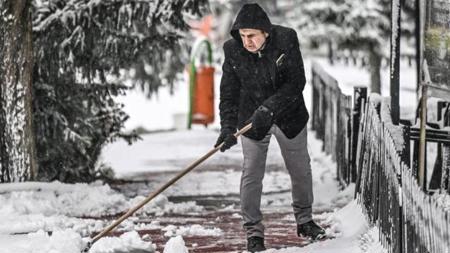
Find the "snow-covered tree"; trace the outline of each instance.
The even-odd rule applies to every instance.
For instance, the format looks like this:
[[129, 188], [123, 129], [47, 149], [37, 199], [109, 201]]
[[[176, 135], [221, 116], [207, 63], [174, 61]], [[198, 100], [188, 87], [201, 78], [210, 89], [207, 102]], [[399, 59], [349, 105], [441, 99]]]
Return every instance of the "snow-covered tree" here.
[[[95, 168], [102, 147], [106, 143], [120, 137], [131, 142], [135, 136], [122, 133], [122, 128], [127, 116], [122, 110], [122, 105], [116, 103], [113, 98], [126, 90], [120, 79], [122, 70], [127, 70], [144, 62], [147, 69], [146, 76], [135, 76], [136, 80], [142, 80], [149, 88], [149, 92], [155, 92], [157, 88], [173, 79], [175, 71], [166, 71], [166, 67], [180, 50], [178, 45], [188, 27], [185, 21], [186, 15], [198, 15], [206, 0], [102, 0], [33, 0], [33, 26], [34, 60], [35, 65], [33, 73], [33, 109], [39, 170], [38, 179], [43, 180], [59, 180], [69, 182], [94, 180], [98, 174]], [[170, 65], [175, 70], [180, 70], [183, 66], [179, 63]]]
[[370, 74], [370, 80], [371, 92], [381, 93], [381, 77], [380, 75], [381, 63], [383, 56], [389, 55], [389, 45], [391, 24], [390, 21], [390, 0], [366, 0], [358, 2], [351, 0], [348, 4], [350, 11], [343, 21], [344, 32], [339, 44], [341, 48], [347, 48], [363, 50], [367, 53], [369, 60], [368, 66]]
[[19, 181], [34, 179], [37, 171], [34, 140], [32, 124], [32, 99], [31, 95], [32, 85], [32, 39], [30, 3], [26, 0], [0, 0], [0, 64], [0, 182]]
[[[321, 42], [325, 41], [334, 43], [338, 49], [347, 49], [361, 51], [365, 52], [369, 59], [368, 67], [370, 72], [371, 80], [371, 91], [380, 93], [380, 71], [382, 58], [389, 55], [389, 44], [391, 28], [391, 0], [337, 0], [333, 1], [321, 0], [309, 1], [300, 6], [300, 12], [304, 15], [298, 25], [303, 34], [307, 34], [315, 42]], [[402, 28], [402, 32], [407, 35], [412, 36], [412, 31], [411, 22], [407, 22], [406, 29]], [[408, 20], [408, 15], [402, 15], [403, 20]]]

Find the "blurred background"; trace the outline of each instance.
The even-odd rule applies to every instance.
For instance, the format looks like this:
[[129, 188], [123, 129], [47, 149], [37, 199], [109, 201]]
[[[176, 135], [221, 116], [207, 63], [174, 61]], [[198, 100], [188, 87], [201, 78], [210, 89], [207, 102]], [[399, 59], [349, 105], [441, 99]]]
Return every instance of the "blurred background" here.
[[[374, 92], [389, 95], [389, 79], [391, 20], [391, 0], [356, 1], [348, 0], [324, 1], [314, 1], [284, 0], [276, 1], [262, 0], [257, 2], [265, 9], [273, 23], [291, 27], [297, 31], [308, 77], [312, 60], [319, 62], [338, 80], [342, 90], [352, 93], [352, 86], [367, 86]], [[214, 82], [214, 119], [208, 126], [217, 129], [219, 120], [217, 113], [218, 95], [223, 57], [222, 44], [231, 38], [229, 32], [235, 17], [242, 5], [253, 1], [238, 1], [210, 0], [206, 5], [204, 15], [200, 18], [189, 19], [190, 31], [184, 40], [178, 56], [186, 66], [184, 71], [170, 73], [175, 76], [173, 83], [160, 85], [154, 88], [150, 87], [151, 79], [146, 79], [151, 72], [151, 67], [132, 70], [133, 77], [144, 82], [134, 82], [130, 79], [129, 84], [133, 89], [117, 100], [125, 105], [124, 110], [131, 116], [125, 125], [128, 130], [136, 129], [141, 132], [165, 129], [180, 129], [188, 127], [190, 109], [189, 68], [194, 46], [199, 46], [194, 57], [195, 65], [208, 65], [206, 43], [196, 44], [206, 38], [210, 43], [212, 50], [212, 65], [215, 69]], [[413, 118], [416, 105], [416, 94], [417, 78], [416, 67], [415, 18], [414, 3], [405, 4], [402, 11], [401, 42], [400, 52], [401, 60], [401, 84], [402, 94], [400, 103], [402, 108], [401, 112], [404, 117]], [[197, 127], [203, 125], [194, 123], [191, 127]]]

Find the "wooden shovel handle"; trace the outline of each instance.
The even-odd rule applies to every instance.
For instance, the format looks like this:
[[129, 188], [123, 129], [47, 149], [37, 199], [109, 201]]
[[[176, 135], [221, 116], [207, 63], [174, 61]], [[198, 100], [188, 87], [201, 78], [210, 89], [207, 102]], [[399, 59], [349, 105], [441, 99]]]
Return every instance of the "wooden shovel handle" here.
[[[187, 167], [170, 180], [157, 190], [149, 195], [143, 200], [134, 207], [130, 209], [124, 214], [98, 234], [93, 238], [91, 243], [94, 243], [111, 231], [120, 224], [126, 219], [137, 211], [150, 201], [172, 185], [196, 167], [201, 163], [217, 152], [222, 147], [224, 143], [222, 142], [221, 144], [212, 149], [207, 153], [197, 160], [192, 163]], [[234, 134], [236, 138], [248, 131], [252, 127], [252, 123], [250, 123], [244, 127]]]

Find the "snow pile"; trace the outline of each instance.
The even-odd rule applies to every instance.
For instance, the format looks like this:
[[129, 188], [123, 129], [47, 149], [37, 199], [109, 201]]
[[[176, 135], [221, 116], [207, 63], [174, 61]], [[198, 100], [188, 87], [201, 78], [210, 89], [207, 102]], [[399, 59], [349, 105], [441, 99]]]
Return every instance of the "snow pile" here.
[[367, 228], [367, 223], [361, 209], [356, 202], [356, 200], [353, 200], [344, 207], [333, 214], [328, 218], [327, 223], [332, 224], [331, 227], [326, 230], [327, 234], [337, 237], [350, 237], [362, 234]]
[[372, 227], [366, 232], [368, 233], [363, 234], [360, 239], [360, 248], [361, 252], [368, 253], [387, 253], [387, 249], [386, 251], [382, 246], [380, 242], [381, 241], [379, 237], [379, 229], [376, 227]]
[[172, 237], [176, 235], [189, 236], [219, 236], [223, 235], [223, 231], [219, 228], [204, 228], [203, 226], [196, 224], [195, 224], [191, 226], [181, 226], [177, 228], [177, 227], [173, 225], [169, 225], [162, 229], [162, 230], [167, 232], [164, 235], [168, 237]]
[[0, 216], [17, 215], [43, 214], [44, 216], [59, 215], [64, 215], [73, 217], [90, 216], [92, 217], [104, 215], [113, 215], [124, 211], [126, 207], [127, 202], [124, 196], [114, 191], [107, 185], [99, 185], [98, 183], [90, 184], [63, 184], [59, 182], [54, 182], [50, 183], [20, 183], [4, 184], [0, 185], [0, 190], [3, 194], [0, 195], [0, 201], [2, 204], [0, 207]]
[[119, 237], [105, 237], [100, 239], [100, 240], [93, 244], [92, 248], [90, 249], [89, 253], [102, 253], [123, 252], [149, 252], [147, 253], [155, 252], [156, 246], [150, 242], [143, 241], [139, 235], [136, 231], [135, 231], [125, 233]]
[[[198, 206], [195, 201], [190, 201], [179, 203], [171, 203], [165, 195], [160, 195], [156, 197], [136, 213], [141, 214], [149, 214], [162, 215], [166, 213], [197, 213], [202, 211], [205, 209], [201, 206]], [[130, 201], [130, 207], [135, 206], [146, 198], [142, 196], [138, 196]]]
[[[310, 244], [304, 247], [294, 247], [276, 250], [277, 249], [270, 249], [264, 252], [271, 253], [308, 253], [312, 252], [317, 253], [332, 253], [341, 252], [362, 253], [366, 253], [365, 249], [369, 249], [373, 250], [378, 249], [376, 238], [372, 237], [374, 240], [361, 239], [361, 235], [365, 233], [368, 229], [368, 225], [360, 208], [354, 199], [344, 207], [331, 214], [326, 222], [332, 225], [330, 228], [326, 229], [326, 232], [329, 237], [337, 237], [334, 239], [330, 239], [315, 243]], [[385, 253], [382, 251], [370, 251], [370, 253]], [[368, 236], [363, 237], [368, 239]]]
[[[107, 185], [102, 185], [98, 183], [88, 184], [63, 184], [58, 182], [48, 183], [39, 183], [32, 182], [16, 184], [0, 184], [0, 220], [0, 245], [8, 245], [7, 249], [0, 249], [0, 253], [38, 253], [81, 252], [84, 246], [81, 236], [87, 237], [96, 231], [100, 231], [111, 223], [96, 219], [87, 219], [84, 217], [101, 217], [107, 215], [113, 215], [127, 210], [142, 201], [145, 197], [139, 196], [129, 200], [122, 194], [116, 192]], [[93, 245], [90, 253], [128, 252], [155, 252], [156, 247], [150, 242], [143, 241], [136, 232], [128, 232], [117, 238], [108, 237], [101, 239]], [[166, 196], [160, 195], [145, 206], [138, 214], [147, 213], [155, 214], [201, 212], [204, 207], [197, 206], [195, 202], [171, 203]], [[221, 232], [214, 229], [203, 229], [195, 226], [191, 228], [179, 228], [176, 234], [217, 234]], [[119, 226], [119, 231], [131, 231], [144, 225], [135, 223], [138, 217], [130, 217]], [[144, 226], [160, 226], [156, 222]]]
[[[140, 196], [128, 201], [125, 196], [112, 190], [108, 185], [90, 184], [63, 184], [58, 182], [48, 183], [32, 183], [0, 184], [0, 217], [2, 221], [0, 225], [0, 233], [11, 234], [33, 232], [40, 230], [49, 231], [70, 229], [84, 236], [88, 236], [95, 231], [99, 231], [106, 226], [103, 221], [95, 219], [84, 219], [80, 217], [98, 217], [117, 214], [125, 211], [141, 202], [146, 197]], [[199, 206], [194, 202], [172, 203], [164, 195], [160, 195], [143, 207], [138, 213], [162, 215], [166, 213], [180, 213], [199, 212], [203, 211], [203, 207]], [[134, 223], [127, 221], [119, 227], [123, 230], [131, 230], [135, 227]]]
[[182, 237], [183, 236], [177, 236], [169, 239], [169, 240], [166, 244], [163, 253], [188, 253], [188, 250]]
[[52, 216], [47, 216], [40, 214], [20, 215], [22, 214], [11, 214], [6, 216], [1, 215], [0, 218], [2, 221], [0, 224], [0, 234], [18, 234], [31, 232], [41, 230], [48, 231], [52, 231], [64, 229], [69, 229], [82, 235], [83, 236], [89, 236], [92, 232], [101, 230], [106, 224], [100, 220], [72, 218], [60, 215]]
[[160, 229], [163, 227], [160, 225], [160, 221], [156, 221], [154, 220], [149, 223], [139, 223], [135, 225], [134, 226], [134, 230], [149, 230]]
[[[27, 235], [17, 236], [12, 239], [12, 236], [6, 235], [0, 235], [0, 245], [3, 245], [0, 251], [2, 253], [58, 253], [62, 252], [69, 253], [80, 253], [84, 246], [84, 244], [80, 235], [72, 231], [68, 230], [54, 231], [51, 235], [41, 230]], [[9, 247], [4, 247], [6, 242]], [[11, 239], [15, 242], [11, 244]]]
[[436, 203], [446, 212], [450, 212], [450, 195], [445, 192], [437, 194], [436, 194], [431, 198], [434, 198]]
[[115, 192], [109, 186], [96, 183], [92, 184], [63, 184], [58, 182], [48, 183], [40, 183], [30, 182], [28, 183], [21, 183], [1, 184], [0, 187], [0, 218], [2, 221], [0, 224], [0, 233], [9, 234], [35, 232], [39, 230], [50, 231], [70, 229], [84, 236], [91, 234], [92, 232], [101, 230], [105, 225], [103, 221], [91, 219], [82, 219], [78, 217], [97, 217], [105, 215], [113, 215], [125, 211], [129, 205], [125, 197], [121, 194]]

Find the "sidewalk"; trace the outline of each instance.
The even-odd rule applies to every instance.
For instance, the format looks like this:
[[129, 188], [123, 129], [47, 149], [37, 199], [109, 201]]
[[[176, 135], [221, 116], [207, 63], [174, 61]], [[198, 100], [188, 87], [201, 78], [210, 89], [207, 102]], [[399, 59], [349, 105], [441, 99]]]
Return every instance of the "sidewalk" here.
[[[162, 194], [168, 197], [168, 201], [181, 204], [194, 202], [202, 211], [178, 213], [167, 213], [161, 216], [142, 216], [133, 222], [147, 224], [151, 229], [136, 230], [142, 235], [148, 235], [161, 253], [170, 235], [181, 234], [190, 252], [235, 252], [245, 250], [245, 241], [239, 207], [239, 186], [242, 158], [240, 143], [225, 153], [217, 153]], [[127, 146], [123, 143], [115, 143], [105, 149], [104, 160], [109, 161], [120, 177], [136, 182], [111, 186], [127, 196], [146, 195], [156, 189], [175, 175], [180, 170], [209, 150], [217, 135], [214, 130], [192, 130], [145, 135], [143, 140], [131, 146]], [[277, 249], [303, 246], [308, 243], [296, 237], [296, 227], [291, 206], [290, 180], [282, 159], [276, 140], [272, 138], [270, 145], [263, 191], [262, 207], [266, 229], [266, 243], [268, 248]], [[321, 143], [313, 137], [314, 133], [310, 132], [308, 137], [313, 177], [315, 200], [314, 207], [314, 217], [327, 231], [330, 236], [337, 236], [338, 230], [332, 222], [333, 212], [350, 202], [352, 198], [352, 190], [341, 193], [335, 179], [335, 166], [330, 157], [323, 154], [321, 150]], [[132, 155], [133, 159], [123, 164], [124, 156]], [[167, 143], [176, 143], [176, 145], [167, 145]]]
[[[43, 253], [58, 252], [79, 253], [83, 247], [83, 241], [111, 224], [113, 220], [144, 199], [149, 193], [158, 188], [177, 172], [209, 150], [217, 135], [213, 130], [195, 130], [152, 134], [143, 136], [143, 140], [130, 147], [121, 142], [114, 143], [105, 149], [104, 159], [111, 162], [120, 177], [128, 181], [108, 185], [98, 182], [90, 184], [72, 184], [31, 182], [0, 185], [0, 246], [0, 253]], [[111, 236], [102, 238], [91, 247], [90, 253], [130, 252], [134, 253], [241, 252], [246, 248], [239, 208], [239, 190], [241, 155], [240, 146], [236, 145], [229, 152], [219, 153], [193, 171], [121, 224]], [[321, 145], [310, 132], [309, 139], [315, 198], [314, 207], [314, 219], [324, 226], [328, 235], [336, 238], [306, 245], [295, 236], [295, 226], [291, 208], [290, 180], [281, 160], [275, 140], [269, 148], [268, 168], [265, 175], [262, 204], [266, 228], [266, 244], [270, 253], [328, 253], [343, 252], [360, 253], [364, 252], [381, 253], [377, 230], [368, 228], [361, 210], [352, 199], [353, 187], [340, 191], [335, 180], [335, 167], [330, 158], [321, 152]]]

